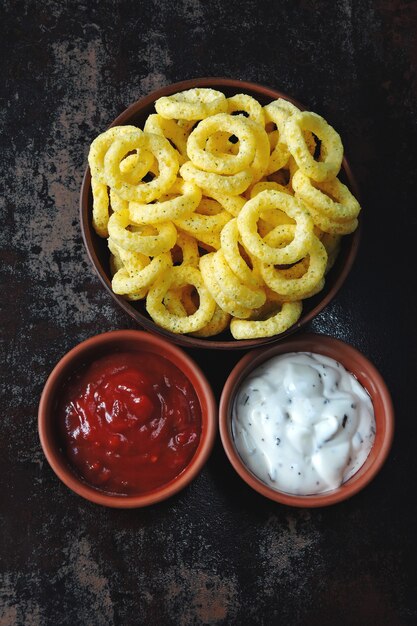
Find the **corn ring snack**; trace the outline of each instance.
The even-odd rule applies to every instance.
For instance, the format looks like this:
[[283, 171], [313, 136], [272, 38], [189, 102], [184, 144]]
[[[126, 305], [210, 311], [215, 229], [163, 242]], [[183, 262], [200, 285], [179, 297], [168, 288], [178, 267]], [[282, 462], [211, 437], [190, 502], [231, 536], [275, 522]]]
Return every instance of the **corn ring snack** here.
[[[291, 115], [287, 120], [285, 124], [285, 137], [290, 153], [294, 158], [299, 169], [307, 176], [318, 182], [322, 182], [336, 177], [340, 169], [343, 157], [343, 146], [339, 134], [319, 115], [315, 113], [305, 111]], [[322, 160], [316, 160], [309, 150], [303, 132], [309, 131], [315, 134], [321, 142], [321, 154], [325, 158]]]
[[[108, 184], [104, 174], [104, 159], [107, 152], [114, 140], [119, 137], [139, 130], [134, 126], [130, 126], [115, 126], [100, 134], [92, 143], [89, 151], [88, 160], [92, 178], [95, 178], [99, 183]], [[141, 168], [142, 178], [147, 172], [146, 166], [149, 157], [147, 157], [147, 161]]]
[[253, 174], [251, 168], [246, 168], [236, 174], [228, 176], [200, 170], [189, 161], [181, 166], [180, 174], [184, 180], [195, 182], [200, 188], [217, 189], [221, 194], [238, 195], [247, 189], [251, 183], [253, 178]]
[[[146, 300], [146, 307], [149, 314], [154, 321], [162, 327], [175, 333], [189, 333], [197, 331], [204, 327], [211, 319], [215, 310], [215, 302], [203, 281], [200, 271], [197, 268], [191, 267], [180, 266], [171, 268], [158, 278], [154, 284], [149, 289]], [[164, 303], [164, 298], [170, 289], [183, 287], [186, 285], [193, 285], [197, 290], [199, 297], [199, 305], [197, 309], [193, 314], [185, 316], [170, 313]]]
[[[178, 266], [179, 265], [198, 267], [200, 258], [197, 241], [194, 237], [190, 236], [183, 232], [177, 232], [177, 238], [176, 245], [171, 251], [172, 258], [174, 265]], [[177, 258], [176, 252], [180, 252], [180, 259]]]
[[240, 305], [225, 294], [217, 280], [214, 273], [213, 262], [214, 253], [209, 253], [200, 258], [200, 270], [204, 281], [209, 291], [219, 307], [224, 311], [235, 317], [243, 318], [247, 318], [251, 315], [252, 311], [250, 308]]
[[189, 134], [189, 130], [177, 124], [176, 120], [166, 119], [157, 114], [151, 114], [147, 119], [144, 128], [144, 132], [156, 134], [164, 137], [169, 140], [176, 150], [179, 162], [179, 164], [182, 164], [188, 160], [187, 151], [187, 141]]
[[[166, 138], [153, 134], [146, 134], [138, 130], [121, 136], [114, 141], [109, 148], [104, 158], [104, 170], [107, 183], [123, 200], [142, 202], [151, 202], [169, 190], [176, 180], [179, 165], [176, 151]], [[120, 163], [127, 153], [133, 150], [151, 152], [158, 162], [159, 176], [146, 183], [131, 184], [122, 179], [120, 168]]]
[[227, 103], [225, 95], [219, 91], [206, 88], [196, 88], [174, 94], [170, 96], [165, 96], [158, 99], [155, 103], [155, 108], [158, 114], [167, 119], [196, 120], [200, 120], [216, 114], [226, 112], [227, 108]]
[[233, 217], [227, 212], [223, 210], [218, 213], [213, 215], [206, 215], [196, 212], [186, 218], [175, 220], [174, 223], [180, 230], [194, 237], [198, 240], [216, 249], [220, 248], [220, 233], [225, 224]]
[[231, 318], [230, 314], [222, 310], [216, 303], [216, 307], [213, 315], [211, 319], [203, 328], [191, 334], [194, 336], [203, 338], [206, 337], [210, 337], [218, 334], [222, 332], [228, 328]]
[[230, 329], [232, 336], [236, 339], [251, 339], [265, 337], [270, 337], [282, 333], [295, 324], [301, 315], [302, 308], [302, 304], [299, 300], [298, 302], [284, 302], [277, 313], [265, 320], [254, 320], [232, 319], [230, 323]]
[[[245, 119], [239, 116], [234, 117], [224, 113], [209, 117], [201, 121], [189, 136], [187, 143], [187, 151], [189, 158], [196, 167], [204, 171], [224, 175], [233, 175], [250, 165], [253, 161], [257, 147], [255, 134]], [[220, 153], [215, 154], [205, 149], [206, 143], [210, 136], [219, 132], [226, 132], [230, 135], [235, 135], [239, 141], [239, 149], [236, 155], [232, 154]]]
[[129, 202], [129, 212], [132, 221], [138, 224], [156, 224], [189, 216], [196, 209], [200, 202], [202, 197], [202, 192], [193, 182], [177, 179], [172, 187], [168, 190], [169, 195], [179, 194], [178, 196], [164, 201], [157, 201], [154, 203], [145, 203]]
[[246, 122], [256, 139], [256, 149], [254, 158], [251, 164], [251, 168], [253, 173], [253, 181], [257, 182], [263, 177], [267, 170], [270, 156], [270, 146], [268, 136], [263, 126], [247, 118]]
[[[314, 236], [308, 252], [308, 263], [303, 263], [302, 271], [301, 275], [298, 275], [300, 263], [292, 268], [284, 269], [275, 268], [274, 265], [260, 264], [260, 270], [263, 278], [267, 286], [272, 290], [283, 296], [290, 296], [292, 300], [305, 298], [307, 294], [313, 291], [322, 280], [326, 269], [327, 261], [327, 253], [325, 248], [318, 238]], [[293, 235], [294, 226], [277, 227], [286, 234], [284, 234], [285, 239], [291, 240]], [[276, 228], [265, 239], [267, 243], [271, 244], [275, 243], [274, 238], [281, 239], [281, 235]]]
[[[309, 214], [303, 204], [288, 194], [272, 190], [264, 190], [246, 203], [237, 218], [238, 227], [243, 243], [249, 251], [263, 262], [269, 264], [287, 264], [294, 263], [306, 255], [311, 244], [313, 233], [313, 223]], [[293, 240], [282, 248], [271, 247], [262, 239], [257, 230], [257, 223], [263, 211], [276, 208], [284, 212], [296, 222]]]
[[138, 232], [133, 232], [127, 229], [132, 223], [128, 209], [111, 214], [108, 225], [109, 235], [118, 246], [127, 250], [134, 252], [140, 252], [148, 256], [156, 256], [168, 251], [175, 245], [177, 238], [177, 232], [175, 226], [170, 222], [156, 224], [155, 227], [157, 234], [144, 234], [143, 229]]
[[312, 206], [314, 209], [330, 219], [337, 222], [348, 222], [356, 218], [359, 214], [361, 208], [357, 200], [345, 185], [336, 178], [332, 180], [314, 184], [308, 177], [303, 174], [299, 169], [293, 176], [292, 183], [296, 196], [300, 197], [308, 207]]
[[266, 297], [265, 293], [261, 287], [249, 287], [242, 283], [239, 279], [233, 272], [227, 262], [221, 249], [212, 256], [212, 265], [215, 277], [225, 295], [232, 299], [238, 304], [247, 308], [254, 309], [261, 307], [265, 303]]
[[91, 184], [93, 199], [92, 223], [95, 230], [99, 236], [104, 238], [108, 236], [109, 206], [109, 199], [107, 185], [101, 182], [96, 178], [92, 176]]
[[232, 195], [219, 192], [215, 189], [203, 188], [202, 190], [204, 195], [214, 199], [228, 212], [235, 217], [237, 216], [244, 205], [246, 201], [246, 199], [239, 195]]
[[128, 271], [126, 267], [121, 268], [113, 277], [112, 282], [112, 287], [115, 293], [122, 295], [136, 293], [143, 289], [145, 296], [150, 286], [154, 283], [157, 278], [172, 266], [172, 261], [169, 252], [156, 256], [145, 266], [134, 274]]
[[227, 99], [227, 112], [231, 115], [244, 115], [248, 117], [259, 124], [263, 127], [265, 124], [265, 118], [262, 106], [259, 103], [256, 99], [246, 94], [240, 93], [228, 98]]
[[254, 268], [250, 268], [245, 260], [242, 256], [239, 247], [239, 233], [236, 218], [229, 221], [224, 227], [220, 235], [222, 251], [227, 262], [231, 269], [241, 282], [250, 287], [259, 287], [263, 283], [261, 276]]

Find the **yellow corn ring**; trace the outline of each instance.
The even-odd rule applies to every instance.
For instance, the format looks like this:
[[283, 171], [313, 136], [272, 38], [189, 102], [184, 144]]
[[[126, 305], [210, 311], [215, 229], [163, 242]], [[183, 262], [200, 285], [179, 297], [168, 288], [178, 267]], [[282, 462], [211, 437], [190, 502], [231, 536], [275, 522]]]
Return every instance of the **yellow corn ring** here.
[[258, 308], [264, 304], [266, 299], [265, 293], [261, 287], [249, 287], [241, 282], [237, 276], [233, 272], [227, 262], [221, 249], [216, 252], [212, 258], [212, 265], [215, 277], [220, 287], [226, 296], [232, 299], [238, 304], [247, 308], [252, 309]]
[[185, 181], [178, 178], [169, 191], [169, 195], [181, 194], [166, 201], [158, 201], [148, 204], [132, 202], [129, 203], [129, 212], [132, 221], [138, 224], [156, 224], [189, 216], [196, 209], [200, 202], [202, 197], [202, 192], [193, 182]]
[[227, 99], [227, 112], [232, 115], [242, 114], [240, 112], [245, 112], [251, 119], [259, 124], [263, 127], [265, 124], [265, 118], [262, 106], [252, 97], [246, 94], [237, 94]]
[[170, 96], [165, 96], [158, 99], [155, 103], [155, 108], [158, 114], [167, 119], [188, 120], [199, 120], [227, 111], [227, 103], [225, 95], [219, 91], [207, 88], [196, 88], [177, 93]]
[[[176, 151], [171, 145], [168, 140], [161, 136], [136, 130], [136, 131], [121, 136], [112, 143], [107, 152], [104, 159], [105, 176], [108, 184], [124, 200], [140, 202], [151, 202], [169, 190], [176, 180], [179, 165]], [[120, 170], [120, 163], [127, 153], [136, 149], [140, 154], [142, 150], [152, 153], [158, 163], [159, 175], [148, 183], [140, 182], [136, 185], [127, 182], [122, 178]]]
[[[268, 287], [279, 294], [294, 300], [306, 298], [322, 281], [326, 268], [328, 255], [325, 248], [318, 238], [314, 236], [308, 252], [308, 262], [303, 264], [301, 276], [299, 273], [300, 269], [297, 265], [292, 268], [284, 269], [275, 268], [274, 265], [261, 264], [260, 269], [263, 279]], [[282, 231], [284, 231], [284, 238], [288, 240], [292, 239], [295, 226], [285, 226], [275, 230], [270, 233], [265, 239], [268, 244], [273, 245], [276, 241], [282, 240]]]
[[231, 215], [226, 211], [223, 210], [215, 215], [206, 215], [195, 212], [190, 216], [182, 219], [174, 220], [174, 224], [180, 229], [186, 233], [194, 237], [198, 240], [216, 249], [220, 248], [220, 233], [226, 223], [231, 219]]
[[230, 329], [232, 336], [236, 339], [252, 339], [266, 337], [270, 337], [282, 333], [295, 324], [301, 315], [302, 307], [302, 302], [297, 302], [283, 303], [281, 309], [271, 317], [265, 320], [256, 321], [252, 320], [232, 319], [230, 323]]
[[108, 236], [109, 206], [109, 198], [107, 184], [100, 182], [97, 178], [93, 177], [91, 179], [91, 186], [93, 198], [93, 202], [92, 223], [95, 231], [100, 237], [105, 238]]
[[252, 312], [251, 309], [240, 305], [225, 294], [214, 275], [213, 260], [214, 253], [209, 253], [200, 258], [200, 270], [204, 281], [213, 298], [221, 309], [233, 316], [241, 318], [246, 318], [250, 316]]
[[[265, 190], [246, 203], [237, 218], [238, 227], [243, 243], [250, 252], [264, 263], [271, 264], [289, 264], [297, 262], [307, 254], [311, 244], [313, 235], [313, 223], [311, 217], [302, 203], [286, 193], [272, 190]], [[269, 245], [262, 239], [257, 230], [257, 223], [263, 212], [270, 209], [278, 209], [284, 212], [296, 222], [293, 240], [282, 248], [276, 248]]]
[[228, 328], [230, 321], [231, 317], [228, 313], [224, 311], [216, 304], [216, 307], [213, 315], [210, 321], [200, 330], [191, 334], [194, 336], [203, 338], [213, 336], [219, 334]]
[[145, 295], [150, 286], [158, 277], [172, 266], [172, 262], [170, 253], [166, 252], [153, 258], [148, 265], [133, 275], [125, 267], [121, 269], [113, 276], [112, 283], [112, 287], [114, 292], [121, 295], [135, 293], [141, 290], [146, 290], [144, 294]]
[[350, 234], [356, 230], [358, 226], [358, 219], [355, 218], [347, 222], [339, 222], [331, 219], [310, 205], [305, 205], [315, 225], [322, 231], [329, 234], [338, 235], [346, 235]]
[[151, 114], [147, 119], [144, 128], [144, 133], [153, 133], [164, 137], [170, 141], [174, 146], [178, 154], [179, 164], [182, 164], [188, 160], [187, 151], [187, 141], [189, 134], [189, 129], [178, 125], [175, 119], [165, 119], [161, 116], [157, 114]]
[[[188, 266], [198, 267], [200, 257], [197, 242], [194, 237], [190, 236], [183, 232], [178, 232], [177, 237], [176, 246], [181, 252], [181, 265]], [[175, 258], [175, 247], [172, 251], [174, 263], [176, 265]]]
[[[286, 122], [285, 127], [285, 137], [288, 147], [300, 170], [307, 176], [318, 182], [329, 180], [336, 177], [340, 169], [343, 157], [343, 146], [339, 134], [319, 115], [312, 112], [304, 111], [291, 115]], [[315, 134], [321, 142], [321, 155], [325, 159], [317, 161], [309, 150], [304, 136], [302, 131], [309, 131]]]
[[300, 171], [299, 169], [294, 175], [292, 181], [292, 185], [297, 196], [301, 198], [309, 208], [311, 206], [318, 211], [331, 220], [339, 222], [348, 222], [358, 217], [361, 208], [358, 202], [347, 187], [336, 178], [332, 180], [313, 184], [311, 180]]
[[268, 136], [264, 127], [250, 119], [246, 119], [246, 123], [254, 134], [256, 141], [256, 149], [254, 158], [251, 164], [251, 168], [253, 173], [253, 179], [255, 182], [260, 180], [265, 174], [267, 170], [270, 156], [270, 146]]
[[132, 225], [129, 211], [123, 210], [111, 215], [108, 225], [109, 235], [117, 245], [124, 249], [134, 252], [140, 252], [148, 256], [156, 256], [170, 250], [175, 244], [177, 237], [177, 232], [175, 226], [170, 222], [156, 224], [155, 227], [157, 234], [145, 234], [140, 230], [134, 233], [126, 229]]
[[[232, 116], [227, 114], [219, 114], [208, 118], [200, 122], [190, 135], [187, 142], [187, 151], [189, 158], [195, 166], [201, 170], [222, 175], [231, 175], [236, 174], [251, 164], [255, 157], [257, 137], [245, 118]], [[218, 153], [214, 154], [205, 149], [208, 138], [219, 131], [226, 132], [230, 135], [235, 135], [239, 141], [239, 149], [237, 154]]]
[[[193, 267], [180, 266], [171, 268], [158, 278], [154, 284], [150, 287], [146, 300], [146, 307], [149, 314], [156, 324], [174, 333], [188, 333], [197, 331], [204, 327], [212, 318], [215, 308], [215, 302], [203, 281], [200, 271]], [[197, 290], [199, 297], [199, 305], [197, 310], [192, 314], [185, 317], [170, 313], [164, 303], [164, 299], [168, 291], [173, 288], [180, 288], [186, 285], [193, 285]]]
[[222, 251], [227, 262], [231, 269], [241, 282], [250, 287], [258, 287], [262, 285], [262, 279], [260, 275], [255, 269], [251, 269], [241, 254], [239, 247], [239, 233], [236, 218], [229, 221], [224, 227], [220, 235]]
[[129, 206], [129, 205], [128, 201], [122, 199], [114, 190], [115, 189], [110, 188], [110, 205], [113, 212], [118, 212], [122, 210], [128, 210]]
[[[139, 131], [141, 133], [142, 131], [133, 126], [115, 126], [100, 134], [92, 143], [89, 151], [88, 160], [92, 178], [94, 178], [100, 183], [107, 184], [104, 172], [104, 159], [107, 152], [113, 142], [118, 138], [124, 135]], [[143, 177], [148, 170], [146, 166], [149, 158], [146, 154], [146, 161], [143, 165], [137, 164], [138, 168], [136, 172], [138, 179]], [[127, 163], [133, 163], [130, 158]], [[132, 176], [132, 169], [130, 173]], [[150, 156], [153, 161], [152, 155]]]
[[189, 161], [181, 166], [180, 173], [183, 179], [194, 182], [201, 188], [216, 189], [220, 193], [234, 196], [242, 193], [248, 188], [252, 181], [253, 175], [251, 168], [246, 168], [234, 175], [226, 176], [210, 172], [205, 172], [199, 169]]
[[233, 216], [236, 217], [246, 202], [245, 198], [239, 195], [232, 195], [218, 192], [216, 189], [203, 188], [202, 190], [204, 195], [214, 199], [227, 211]]

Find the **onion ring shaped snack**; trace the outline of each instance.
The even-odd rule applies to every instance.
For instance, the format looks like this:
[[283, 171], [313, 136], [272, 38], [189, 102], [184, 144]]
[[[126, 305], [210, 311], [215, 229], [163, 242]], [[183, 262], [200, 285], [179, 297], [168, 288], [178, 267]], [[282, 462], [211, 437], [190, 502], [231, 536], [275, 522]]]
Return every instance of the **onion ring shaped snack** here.
[[233, 316], [241, 318], [247, 318], [252, 314], [252, 309], [240, 305], [235, 301], [227, 296], [222, 289], [215, 276], [213, 265], [213, 257], [215, 253], [209, 253], [200, 258], [200, 269], [203, 279], [213, 298], [221, 309]]
[[230, 323], [231, 317], [227, 312], [222, 310], [216, 303], [216, 307], [213, 315], [210, 321], [200, 330], [191, 334], [194, 336], [204, 338], [213, 336], [218, 334], [222, 332], [228, 328]]
[[[110, 147], [115, 140], [120, 137], [132, 133], [142, 133], [142, 131], [134, 126], [115, 126], [102, 133], [94, 139], [90, 147], [88, 158], [89, 165], [92, 178], [106, 185], [107, 181], [104, 172], [104, 159], [107, 152]], [[139, 181], [148, 171], [153, 159], [152, 155], [146, 154], [144, 162], [137, 162], [135, 170], [129, 169], [130, 176], [136, 174]], [[151, 159], [149, 163], [149, 158]]]
[[263, 281], [261, 275], [257, 272], [255, 268], [251, 269], [241, 254], [239, 247], [239, 232], [236, 217], [225, 225], [220, 235], [222, 251], [227, 262], [231, 269], [241, 282], [250, 287], [256, 288], [262, 285]]
[[91, 179], [91, 184], [93, 200], [92, 222], [95, 230], [98, 235], [103, 238], [108, 237], [109, 203], [108, 189], [106, 184], [101, 182], [97, 178], [93, 177]]
[[301, 170], [297, 170], [294, 174], [292, 181], [293, 188], [297, 197], [304, 201], [308, 208], [313, 207], [313, 209], [329, 219], [338, 222], [349, 222], [357, 218], [361, 209], [359, 203], [347, 187], [336, 178], [332, 180], [314, 184]]
[[173, 185], [168, 191], [168, 195], [178, 195], [166, 201], [157, 201], [149, 204], [133, 202], [129, 202], [129, 211], [131, 220], [137, 224], [156, 224], [182, 218], [191, 215], [200, 203], [202, 196], [202, 192], [193, 182], [177, 179]]
[[[164, 137], [158, 135], [147, 133], [138, 130], [117, 138], [109, 148], [104, 159], [104, 170], [107, 183], [124, 200], [140, 202], [151, 202], [169, 190], [176, 180], [179, 165], [176, 151]], [[133, 150], [137, 150], [140, 156], [141, 149], [152, 153], [158, 163], [159, 175], [147, 183], [141, 182], [135, 185], [123, 180], [120, 170], [120, 164], [126, 154]]]
[[161, 116], [157, 114], [151, 114], [147, 119], [144, 128], [144, 132], [156, 134], [164, 137], [170, 141], [174, 146], [177, 152], [179, 164], [182, 164], [188, 160], [187, 151], [187, 141], [189, 134], [189, 129], [178, 125], [176, 120], [170, 119], [165, 119]]
[[[285, 138], [291, 154], [295, 160], [299, 169], [307, 176], [318, 182], [322, 182], [336, 177], [341, 167], [343, 156], [343, 147], [340, 136], [320, 115], [312, 112], [305, 111], [294, 114], [287, 119], [285, 126]], [[309, 131], [315, 134], [321, 142], [321, 155], [325, 158], [320, 161], [315, 160], [313, 155], [309, 151], [303, 132]]]
[[170, 222], [161, 223], [154, 226], [158, 234], [145, 234], [139, 230], [139, 232], [132, 232], [126, 229], [132, 225], [130, 217], [129, 211], [120, 211], [110, 216], [108, 227], [109, 235], [117, 245], [124, 249], [134, 252], [140, 252], [148, 256], [156, 256], [168, 251], [175, 245], [177, 238], [177, 232], [175, 226]]
[[195, 182], [201, 188], [216, 189], [220, 193], [234, 196], [243, 193], [249, 186], [253, 179], [253, 174], [251, 168], [244, 169], [236, 174], [228, 176], [200, 170], [189, 161], [181, 166], [180, 170], [180, 174], [184, 180]]
[[[231, 175], [236, 174], [251, 164], [255, 156], [256, 148], [256, 136], [245, 118], [231, 116], [227, 114], [220, 114], [202, 120], [189, 136], [187, 143], [187, 151], [189, 158], [195, 166], [201, 170], [222, 175]], [[226, 132], [230, 135], [235, 135], [239, 141], [239, 149], [237, 155], [222, 153], [214, 154], [205, 149], [207, 140], [216, 132]]]
[[302, 311], [302, 301], [283, 303], [279, 311], [272, 316], [265, 320], [254, 320], [232, 319], [230, 323], [230, 330], [234, 339], [250, 339], [255, 338], [270, 337], [284, 332], [296, 323], [300, 316]]
[[[246, 203], [237, 218], [238, 227], [243, 243], [250, 253], [266, 264], [288, 264], [295, 263], [306, 255], [310, 247], [313, 235], [313, 222], [308, 212], [302, 203], [288, 194], [272, 190], [264, 190]], [[282, 211], [295, 220], [294, 239], [282, 248], [276, 248], [269, 245], [262, 239], [257, 230], [257, 223], [263, 212], [274, 208]]]
[[246, 113], [249, 118], [263, 127], [265, 124], [265, 118], [263, 109], [259, 102], [252, 97], [246, 94], [240, 93], [228, 98], [227, 99], [227, 112], [231, 115], [241, 115]]
[[225, 95], [219, 91], [207, 88], [197, 88], [186, 90], [170, 96], [164, 96], [155, 101], [155, 108], [158, 114], [167, 119], [187, 120], [194, 121], [203, 119], [227, 111], [227, 103]]
[[[323, 287], [322, 280], [326, 269], [328, 256], [325, 247], [316, 236], [314, 236], [306, 260], [303, 266], [304, 271], [299, 275], [297, 265], [287, 269], [280, 269], [276, 268], [272, 265], [260, 264], [260, 270], [263, 278], [267, 286], [271, 289], [284, 297], [288, 297], [292, 301], [309, 297], [319, 284]], [[293, 235], [294, 226], [283, 226], [273, 230], [265, 239], [268, 243], [273, 244], [275, 239], [282, 240], [282, 230], [286, 239], [291, 240]]]
[[[215, 310], [215, 302], [206, 286], [205, 285], [199, 270], [190, 266], [181, 266], [177, 267], [172, 267], [156, 280], [149, 290], [146, 300], [146, 307], [149, 314], [154, 321], [162, 327], [174, 333], [188, 333], [197, 331], [204, 327], [211, 319]], [[197, 290], [199, 297], [199, 305], [196, 311], [192, 314], [185, 317], [170, 313], [164, 303], [164, 298], [167, 292], [173, 288], [180, 288], [187, 285], [193, 285]]]
[[202, 190], [204, 195], [215, 200], [228, 212], [233, 216], [236, 217], [246, 202], [245, 198], [239, 195], [233, 195], [221, 193], [214, 189], [203, 188]]
[[133, 275], [128, 271], [126, 267], [119, 269], [113, 277], [112, 282], [112, 287], [115, 293], [122, 295], [135, 294], [139, 292], [143, 293], [144, 298], [149, 288], [157, 278], [172, 266], [172, 261], [169, 252], [156, 256], [144, 267]]
[[219, 284], [225, 295], [234, 300], [240, 305], [252, 309], [256, 309], [262, 306], [266, 300], [266, 296], [264, 290], [260, 287], [249, 287], [241, 282], [237, 276], [233, 272], [227, 262], [221, 249], [212, 256], [212, 265], [215, 277]]

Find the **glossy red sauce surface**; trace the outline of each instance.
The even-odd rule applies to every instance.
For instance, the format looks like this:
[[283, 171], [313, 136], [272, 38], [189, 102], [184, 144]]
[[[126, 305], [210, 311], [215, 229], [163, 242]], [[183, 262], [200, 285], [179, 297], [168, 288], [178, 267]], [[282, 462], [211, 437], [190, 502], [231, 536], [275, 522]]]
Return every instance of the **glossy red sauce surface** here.
[[62, 446], [71, 464], [86, 482], [102, 491], [125, 495], [139, 494], [164, 485], [181, 473], [191, 460], [199, 443], [201, 432], [201, 410], [197, 396], [191, 383], [175, 365], [161, 356], [146, 352], [125, 352], [104, 357], [84, 367], [67, 381], [59, 409], [59, 425], [63, 441]]

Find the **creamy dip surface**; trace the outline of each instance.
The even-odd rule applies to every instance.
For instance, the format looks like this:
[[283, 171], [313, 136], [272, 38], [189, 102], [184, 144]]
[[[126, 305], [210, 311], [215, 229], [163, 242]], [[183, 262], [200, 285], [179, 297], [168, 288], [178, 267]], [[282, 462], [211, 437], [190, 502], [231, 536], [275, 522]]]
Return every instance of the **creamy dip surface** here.
[[267, 361], [252, 372], [241, 384], [235, 399], [232, 417], [232, 430], [235, 446], [243, 462], [252, 473], [273, 489], [296, 495], [304, 495], [322, 493], [338, 487], [358, 471], [368, 456], [375, 440], [375, 420], [373, 406], [369, 395], [356, 378], [339, 363], [331, 358], [317, 354], [298, 352], [277, 356]]

